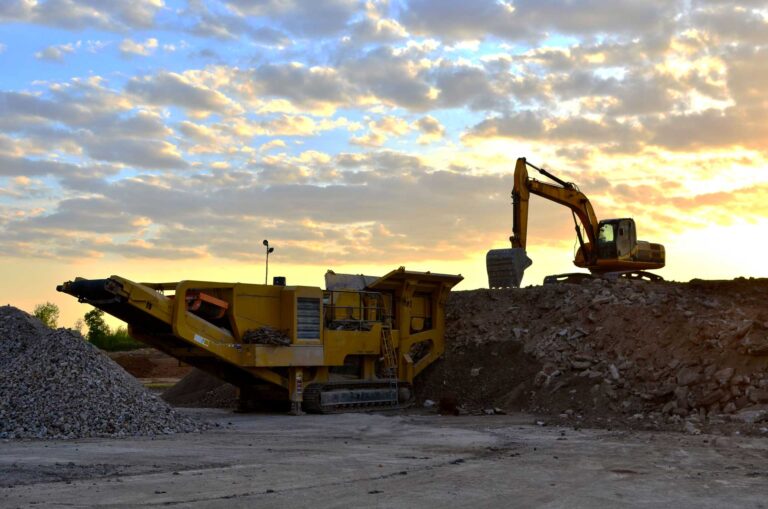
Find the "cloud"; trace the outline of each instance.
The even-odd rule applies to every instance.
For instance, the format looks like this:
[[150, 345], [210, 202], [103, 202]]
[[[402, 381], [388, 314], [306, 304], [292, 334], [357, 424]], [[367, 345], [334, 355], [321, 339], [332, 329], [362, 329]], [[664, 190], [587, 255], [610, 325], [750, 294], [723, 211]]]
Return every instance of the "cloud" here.
[[75, 80], [65, 84], [57, 84], [51, 87], [47, 95], [15, 92], [0, 92], [0, 110], [2, 114], [0, 121], [9, 121], [10, 131], [22, 130], [30, 124], [37, 125], [45, 121], [62, 124], [75, 128], [84, 127], [92, 129], [100, 128], [104, 122], [112, 122], [116, 116], [130, 109], [131, 105], [120, 95], [101, 87], [96, 78], [92, 81]]
[[416, 122], [416, 126], [421, 134], [418, 140], [419, 144], [428, 144], [442, 139], [445, 135], [445, 128], [438, 120], [431, 116], [428, 115], [421, 118]]
[[602, 32], [636, 34], [663, 30], [678, 7], [678, 3], [659, 0], [638, 3], [631, 0], [592, 0], [577, 2], [562, 0], [518, 0], [513, 3], [490, 0], [467, 2], [460, 0], [411, 0], [402, 16], [402, 20], [409, 31], [419, 34], [442, 38], [449, 41], [462, 40], [485, 39], [491, 36], [513, 41], [530, 41], [543, 39], [548, 29], [568, 34], [590, 34]]
[[96, 234], [111, 234], [132, 233], [136, 231], [137, 218], [123, 211], [120, 203], [102, 198], [74, 198], [60, 201], [54, 213], [34, 217], [27, 220], [25, 225], [31, 230], [45, 229], [44, 230], [54, 229], [66, 231], [81, 231]]
[[274, 136], [307, 136], [314, 135], [320, 132], [340, 128], [344, 128], [350, 126], [350, 122], [343, 117], [336, 120], [322, 120], [318, 121], [306, 115], [284, 115], [279, 115], [272, 119], [262, 121], [255, 125], [253, 133]]
[[468, 2], [461, 0], [411, 0], [401, 18], [408, 30], [417, 34], [442, 37], [448, 40], [482, 39], [489, 35], [512, 39], [526, 39], [532, 36], [531, 28], [517, 16], [512, 5], [491, 0]]
[[153, 26], [155, 16], [164, 6], [163, 0], [133, 0], [129, 2], [95, 2], [91, 0], [4, 0], [0, 5], [0, 21], [32, 23], [73, 30], [81, 30], [89, 28], [98, 28], [107, 30], [122, 31], [130, 29], [145, 29]]
[[[699, 8], [695, 9], [692, 17], [697, 25], [707, 31], [712, 37], [724, 42], [738, 42], [756, 46], [768, 44], [768, 18], [757, 9], [747, 9], [742, 1], [739, 6], [728, 2], [718, 6], [716, 2], [696, 2]], [[755, 2], [755, 7], [764, 7], [763, 2]]]
[[[64, 200], [53, 212], [32, 220], [15, 220], [8, 226], [14, 233], [3, 241], [3, 250], [22, 252], [45, 256], [55, 253], [66, 257], [74, 238], [89, 252], [117, 252], [129, 256], [168, 258], [213, 253], [234, 259], [245, 259], [250, 248], [248, 240], [234, 241], [241, 231], [258, 229], [281, 241], [284, 259], [301, 263], [309, 261], [383, 259], [394, 251], [407, 251], [413, 258], [449, 256], [450, 248], [465, 234], [490, 235], [468, 228], [446, 238], [434, 229], [456, 224], [465, 213], [456, 210], [454, 200], [458, 192], [464, 199], [477, 200], [499, 186], [498, 177], [464, 177], [454, 174], [430, 173], [419, 159], [392, 151], [337, 160], [317, 151], [306, 151], [296, 158], [283, 161], [288, 164], [271, 173], [261, 173], [258, 182], [225, 183], [200, 176], [185, 180], [168, 175], [161, 178], [122, 179], [101, 189], [101, 198]], [[336, 184], [311, 185], [304, 177], [275, 180], [287, 170], [304, 168], [318, 176], [338, 165], [362, 179], [359, 184], [338, 184], [345, 176], [336, 172]], [[44, 235], [47, 240], [35, 250], [27, 243]], [[405, 240], [405, 231], [421, 239], [414, 244]], [[197, 203], [194, 220], [188, 213], [188, 203]], [[486, 214], [492, 207], [477, 205], [475, 211]], [[114, 240], [101, 244], [96, 238], [105, 234]], [[64, 227], [70, 223], [77, 223], [76, 233]], [[261, 186], [262, 179], [269, 179], [270, 187]], [[417, 210], [430, 210], [430, 214], [419, 214]], [[153, 224], [151, 232], [145, 229], [146, 224]]]
[[341, 71], [348, 82], [354, 83], [361, 93], [373, 95], [386, 104], [396, 105], [416, 111], [423, 111], [429, 108], [436, 94], [427, 79], [427, 69], [424, 62], [414, 61], [405, 54], [398, 54], [389, 47], [379, 47], [356, 59], [344, 61], [341, 65]]
[[68, 44], [49, 46], [42, 50], [34, 54], [35, 58], [39, 60], [45, 60], [55, 62], [59, 62], [63, 61], [65, 55], [74, 53], [75, 49], [74, 44]]
[[277, 148], [283, 148], [287, 147], [286, 143], [283, 140], [277, 139], [268, 142], [260, 146], [259, 149], [262, 152], [268, 151]]
[[142, 100], [155, 105], [174, 105], [201, 112], [218, 112], [223, 113], [235, 107], [234, 103], [224, 94], [201, 83], [193, 76], [163, 71], [153, 76], [134, 77], [126, 85], [126, 91], [137, 96]]
[[83, 142], [84, 147], [92, 158], [98, 160], [121, 163], [141, 168], [156, 169], [173, 169], [184, 168], [188, 166], [176, 146], [168, 142], [159, 140], [115, 137], [107, 138], [95, 135], [87, 137]]
[[487, 71], [481, 68], [464, 65], [458, 65], [445, 61], [438, 68], [433, 70], [435, 87], [439, 90], [438, 102], [441, 107], [451, 108], [467, 106], [471, 109], [477, 110], [502, 109], [509, 101], [509, 90], [501, 83], [495, 84]]
[[[93, 83], [76, 82], [65, 86], [56, 85], [52, 88], [49, 97], [15, 93], [0, 93], [0, 108], [10, 125], [4, 130], [19, 133], [15, 145], [26, 152], [38, 152], [46, 158], [50, 158], [54, 150], [61, 149], [83, 162], [87, 160], [87, 156], [96, 161], [105, 161], [143, 168], [158, 169], [170, 169], [185, 168], [187, 164], [174, 144], [163, 139], [174, 133], [158, 114], [148, 110], [134, 108], [121, 98]], [[27, 172], [22, 174], [54, 173], [53, 169], [45, 167], [45, 159], [24, 163], [20, 160], [9, 166], [16, 172]], [[50, 161], [51, 165], [61, 165], [54, 161]]]
[[407, 134], [411, 129], [411, 128], [407, 121], [397, 116], [387, 115], [369, 123], [370, 128], [375, 131], [397, 136], [401, 136]]
[[307, 2], [299, 0], [266, 0], [258, 2], [253, 2], [249, 0], [229, 0], [228, 5], [240, 15], [267, 18], [276, 23], [289, 32], [298, 36], [307, 37], [321, 37], [334, 35], [342, 30], [357, 11], [359, 4], [358, 0], [327, 0], [323, 2]]
[[580, 117], [549, 117], [539, 112], [528, 111], [513, 115], [485, 119], [470, 129], [462, 138], [466, 143], [472, 144], [481, 139], [505, 138], [535, 140], [563, 143], [575, 142], [586, 143], [610, 152], [635, 152], [648, 135], [643, 128], [627, 123], [623, 123], [609, 117], [601, 119], [591, 119]]
[[565, 0], [517, 0], [514, 5], [519, 18], [532, 26], [547, 28], [570, 34], [593, 34], [607, 31], [614, 34], [647, 34], [666, 30], [668, 25], [672, 24], [672, 17], [682, 6], [682, 2], [663, 0], [649, 0], [642, 2], [636, 2], [632, 0], [588, 0], [580, 2], [573, 2]]
[[382, 146], [385, 142], [387, 138], [384, 134], [376, 132], [370, 132], [364, 135], [350, 138], [350, 143], [360, 146], [373, 147], [377, 147]]
[[242, 83], [242, 91], [252, 98], [271, 97], [279, 97], [288, 99], [295, 107], [322, 113], [332, 113], [337, 106], [353, 102], [354, 92], [351, 84], [342, 77], [336, 69], [329, 67], [309, 67], [296, 63], [288, 64], [267, 64], [238, 75], [238, 81]]
[[401, 40], [408, 36], [407, 31], [401, 26], [397, 20], [391, 19], [375, 19], [367, 18], [355, 23], [351, 27], [352, 38], [357, 42], [372, 43], [386, 43]]
[[31, 179], [25, 176], [18, 176], [11, 179], [8, 184], [0, 189], [0, 197], [7, 197], [19, 200], [33, 199], [45, 197], [50, 190], [40, 179]]
[[768, 137], [768, 128], [762, 120], [768, 112], [768, 108], [743, 109], [739, 108], [729, 108], [723, 111], [711, 109], [698, 113], [679, 115], [672, 115], [656, 120], [649, 120], [647, 128], [653, 133], [651, 143], [673, 150], [692, 150], [736, 146], [749, 147], [764, 151]]
[[0, 176], [23, 176], [28, 177], [33, 176], [56, 175], [62, 175], [77, 170], [76, 166], [66, 163], [55, 161], [41, 160], [37, 160], [20, 157], [11, 157], [0, 155]]
[[125, 38], [118, 47], [122, 55], [127, 57], [134, 56], [148, 56], [155, 52], [158, 46], [158, 40], [154, 38], [148, 38], [143, 43], [139, 42], [135, 42], [129, 38]]
[[496, 137], [519, 138], [536, 138], [542, 135], [545, 130], [542, 114], [530, 111], [525, 111], [500, 117], [489, 118], [474, 126], [464, 137], [468, 141], [472, 141], [473, 138], [491, 138]]
[[[443, 171], [430, 167], [419, 157], [392, 151], [331, 155], [314, 150], [297, 155], [264, 159], [255, 173], [225, 170], [215, 175], [202, 174], [146, 176], [118, 180], [103, 187], [96, 198], [66, 199], [51, 212], [38, 217], [13, 219], [0, 229], [9, 233], [0, 244], [2, 252], [38, 256], [80, 257], [102, 253], [116, 253], [128, 258], [175, 259], [214, 255], [234, 260], [249, 260], [262, 237], [243, 237], [243, 231], [258, 231], [278, 245], [283, 263], [389, 263], [395, 254], [400, 260], [452, 259], [469, 236], [481, 244], [492, 245], [508, 231], [508, 189], [511, 184], [511, 173], [493, 174]], [[659, 214], [673, 218], [676, 210], [702, 210], [732, 203], [736, 211], [748, 210], [748, 194], [762, 200], [765, 190], [706, 193], [692, 197], [679, 185], [667, 185], [664, 193], [655, 186], [613, 186], [604, 178], [589, 172], [578, 174], [578, 179], [591, 197], [622, 196], [624, 201], [654, 203]], [[552, 242], [553, 224], [558, 238], [569, 235], [570, 223], [559, 208], [542, 207], [531, 220], [531, 231], [537, 244]], [[643, 222], [643, 232], [654, 233], [652, 226]], [[189, 215], [188, 203], [195, 203], [195, 214]], [[472, 207], [457, 207], [456, 203], [473, 203]], [[75, 232], [65, 226], [76, 223]], [[602, 206], [602, 212], [615, 212]]]
[[361, 136], [351, 137], [350, 143], [360, 146], [377, 147], [381, 146], [392, 136], [402, 137], [411, 131], [411, 127], [407, 121], [398, 117], [392, 116], [385, 116], [368, 122], [369, 133]]
[[205, 37], [210, 37], [223, 40], [233, 40], [245, 35], [255, 42], [268, 45], [288, 45], [292, 42], [289, 37], [281, 31], [269, 26], [254, 27], [243, 14], [220, 10], [212, 11], [206, 3], [201, 0], [189, 0], [186, 10], [182, 12], [182, 17], [191, 19], [192, 25], [188, 29], [192, 34]]
[[187, 139], [191, 140], [197, 143], [208, 144], [214, 143], [217, 140], [218, 136], [216, 132], [208, 126], [194, 123], [189, 121], [184, 121], [179, 124], [179, 131], [187, 137]]
[[363, 18], [351, 24], [349, 28], [353, 40], [357, 43], [388, 43], [398, 41], [408, 37], [408, 33], [398, 20], [387, 16], [385, 11], [388, 4], [384, 2], [380, 3], [370, 2], [366, 2], [365, 7], [365, 14]]

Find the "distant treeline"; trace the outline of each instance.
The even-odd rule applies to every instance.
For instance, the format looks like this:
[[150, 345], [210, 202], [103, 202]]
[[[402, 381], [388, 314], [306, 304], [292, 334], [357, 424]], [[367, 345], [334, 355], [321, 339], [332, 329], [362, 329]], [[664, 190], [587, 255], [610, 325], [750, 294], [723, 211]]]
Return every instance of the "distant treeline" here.
[[[123, 351], [132, 350], [144, 347], [144, 344], [131, 338], [128, 334], [126, 327], [120, 326], [113, 332], [103, 319], [104, 312], [98, 309], [94, 309], [84, 314], [84, 318], [77, 321], [74, 328], [83, 334], [84, 338], [95, 346], [106, 351]], [[46, 302], [35, 307], [33, 314], [47, 326], [51, 328], [56, 328], [60, 313], [57, 305], [50, 302]], [[83, 333], [83, 329], [87, 327], [87, 333]]]

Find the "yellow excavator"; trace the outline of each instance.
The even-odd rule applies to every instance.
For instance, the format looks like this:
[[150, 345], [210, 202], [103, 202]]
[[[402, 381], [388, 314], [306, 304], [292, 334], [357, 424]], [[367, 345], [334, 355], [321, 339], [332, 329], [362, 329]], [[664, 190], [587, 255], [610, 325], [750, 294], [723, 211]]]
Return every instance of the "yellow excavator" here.
[[[510, 238], [512, 247], [507, 249], [495, 249], [488, 252], [486, 260], [490, 288], [519, 287], [525, 270], [532, 264], [526, 253], [529, 199], [531, 194], [537, 195], [569, 208], [573, 215], [579, 247], [572, 262], [578, 267], [588, 269], [590, 273], [572, 273], [547, 276], [544, 282], [577, 282], [585, 278], [598, 277], [620, 277], [644, 279], [655, 281], [664, 280], [660, 276], [645, 271], [665, 267], [665, 251], [663, 245], [637, 240], [635, 223], [632, 218], [598, 220], [589, 200], [574, 183], [564, 181], [546, 170], [533, 165], [524, 158], [519, 158], [516, 163], [512, 195], [513, 207], [513, 234]], [[528, 167], [534, 169], [555, 183], [542, 182], [528, 176]]]

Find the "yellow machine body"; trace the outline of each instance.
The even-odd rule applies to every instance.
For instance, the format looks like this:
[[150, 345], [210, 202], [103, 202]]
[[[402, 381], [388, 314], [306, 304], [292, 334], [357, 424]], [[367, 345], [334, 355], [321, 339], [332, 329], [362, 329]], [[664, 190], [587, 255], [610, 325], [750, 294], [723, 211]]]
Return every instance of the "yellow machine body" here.
[[[310, 410], [331, 411], [373, 406], [389, 401], [395, 404], [410, 397], [402, 389], [409, 389], [414, 377], [444, 352], [444, 306], [451, 288], [462, 280], [462, 276], [408, 271], [402, 267], [359, 288], [326, 290], [316, 287], [185, 281], [170, 283], [137, 283], [115, 275], [103, 280], [76, 279], [59, 286], [59, 290], [73, 295], [126, 322], [131, 336], [180, 360], [210, 373], [240, 388], [241, 397], [263, 393], [264, 382], [282, 389], [297, 411], [304, 394], [314, 386]], [[278, 337], [278, 344], [259, 344], [259, 334]]]

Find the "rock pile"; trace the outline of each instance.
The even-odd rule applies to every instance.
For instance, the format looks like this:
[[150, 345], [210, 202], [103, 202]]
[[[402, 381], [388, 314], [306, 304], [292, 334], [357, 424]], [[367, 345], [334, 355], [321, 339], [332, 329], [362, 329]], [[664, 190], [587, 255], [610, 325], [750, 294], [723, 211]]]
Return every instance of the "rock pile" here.
[[678, 423], [692, 433], [711, 422], [744, 422], [768, 427], [768, 376], [768, 280], [741, 280], [727, 281], [693, 281], [688, 284], [593, 280], [580, 285], [561, 284], [513, 290], [453, 292], [447, 308], [446, 353], [443, 360], [427, 371], [421, 379], [421, 397], [437, 400], [444, 394], [455, 394], [467, 408], [507, 407], [549, 414], [570, 419], [636, 422], [643, 428]]
[[0, 438], [76, 438], [106, 436], [150, 435], [198, 431], [201, 425], [176, 413], [173, 409], [143, 388], [140, 383], [77, 333], [66, 329], [52, 330], [24, 312], [10, 306], [2, 306], [0, 310]]

